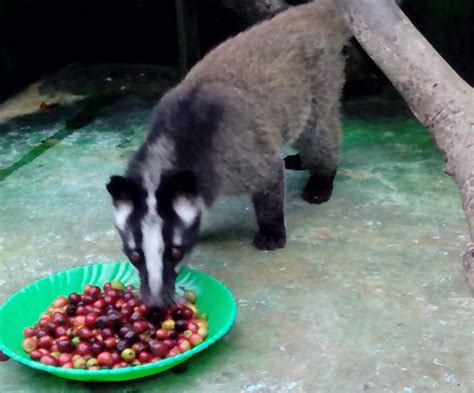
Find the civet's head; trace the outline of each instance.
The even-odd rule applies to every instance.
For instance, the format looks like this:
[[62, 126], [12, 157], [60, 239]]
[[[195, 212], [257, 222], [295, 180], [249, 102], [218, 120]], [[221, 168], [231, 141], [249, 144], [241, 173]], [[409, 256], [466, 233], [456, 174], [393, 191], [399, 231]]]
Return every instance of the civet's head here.
[[112, 195], [115, 212], [115, 224], [123, 241], [123, 250], [131, 262], [139, 271], [141, 282], [141, 290], [145, 303], [152, 307], [160, 307], [170, 305], [173, 301], [175, 290], [175, 282], [180, 264], [186, 253], [190, 251], [196, 240], [199, 229], [203, 204], [199, 192], [195, 175], [191, 171], [168, 172], [161, 176], [160, 184], [154, 188], [144, 183], [143, 179], [118, 176], [113, 176], [107, 186], [107, 190]]

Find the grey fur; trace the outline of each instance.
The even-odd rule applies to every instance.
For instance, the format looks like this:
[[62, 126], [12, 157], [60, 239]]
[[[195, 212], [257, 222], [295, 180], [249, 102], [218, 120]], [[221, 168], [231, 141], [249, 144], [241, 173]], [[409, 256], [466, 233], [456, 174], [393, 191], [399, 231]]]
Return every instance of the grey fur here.
[[[253, 243], [260, 249], [274, 249], [284, 247], [286, 238], [284, 215], [284, 173], [280, 150], [284, 143], [295, 144], [311, 176], [302, 196], [311, 203], [320, 203], [329, 199], [337, 163], [341, 134], [339, 115], [339, 104], [344, 77], [344, 59], [341, 52], [350, 35], [331, 0], [318, 0], [317, 2], [292, 8], [219, 45], [194, 67], [180, 84], [165, 95], [155, 108], [150, 131], [138, 153], [131, 161], [127, 173], [149, 196], [155, 194], [158, 211], [163, 220], [163, 233], [165, 241], [164, 261], [155, 261], [168, 267], [169, 234], [175, 229], [172, 208], [160, 212], [176, 195], [176, 190], [199, 197], [209, 206], [221, 194], [243, 194], [251, 196], [254, 204], [259, 230]], [[190, 232], [186, 252], [191, 248], [199, 225], [199, 220]], [[186, 181], [176, 179], [188, 179], [192, 187], [186, 188]], [[168, 285], [166, 290], [168, 296], [173, 286]], [[169, 276], [163, 277], [164, 283], [170, 280]], [[132, 214], [129, 221], [133, 221], [137, 214]], [[144, 204], [138, 200], [136, 207]]]
[[[341, 135], [341, 126], [339, 116], [340, 96], [344, 81], [344, 61], [341, 51], [350, 35], [331, 0], [321, 0], [315, 3], [294, 7], [225, 42], [212, 51], [192, 69], [184, 80], [164, 97], [158, 105], [152, 123], [152, 130], [144, 144], [145, 156], [131, 163], [131, 167], [150, 173], [159, 181], [159, 173], [176, 165], [170, 153], [179, 149], [179, 132], [201, 133], [192, 147], [200, 150], [199, 158], [186, 164], [186, 168], [194, 171], [209, 192], [206, 202], [209, 206], [217, 196], [223, 194], [239, 194], [258, 195], [260, 210], [283, 210], [283, 177], [280, 150], [282, 143], [293, 143], [300, 153], [304, 165], [312, 174], [332, 177], [336, 171]], [[211, 140], [205, 137], [210, 130], [189, 125], [198, 122], [197, 115], [208, 112], [211, 106], [221, 107], [222, 114], [215, 122]], [[202, 139], [210, 146], [198, 146]], [[270, 215], [257, 212], [257, 218]]]

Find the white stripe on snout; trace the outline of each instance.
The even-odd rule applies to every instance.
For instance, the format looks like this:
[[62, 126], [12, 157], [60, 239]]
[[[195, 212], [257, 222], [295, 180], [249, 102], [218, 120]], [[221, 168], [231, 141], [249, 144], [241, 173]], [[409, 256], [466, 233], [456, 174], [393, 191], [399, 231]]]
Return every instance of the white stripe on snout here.
[[199, 207], [188, 198], [181, 196], [176, 199], [173, 203], [173, 207], [176, 213], [187, 227], [191, 226], [194, 222], [199, 212]]
[[133, 207], [131, 203], [123, 202], [119, 202], [116, 207], [115, 210], [115, 223], [116, 225], [119, 230], [124, 231], [125, 229], [126, 223], [131, 213], [132, 213]]
[[163, 262], [164, 244], [162, 234], [162, 221], [158, 215], [156, 209], [156, 199], [153, 192], [148, 192], [147, 202], [148, 212], [144, 218], [141, 226], [142, 234], [142, 246], [145, 258], [148, 277], [148, 283], [151, 295], [158, 299], [163, 285]]
[[155, 297], [159, 297], [163, 282], [162, 276], [163, 272], [163, 255], [164, 247], [162, 235], [161, 223], [156, 220], [147, 220], [146, 218], [141, 227], [143, 236], [143, 248], [148, 276], [148, 283], [151, 294]]

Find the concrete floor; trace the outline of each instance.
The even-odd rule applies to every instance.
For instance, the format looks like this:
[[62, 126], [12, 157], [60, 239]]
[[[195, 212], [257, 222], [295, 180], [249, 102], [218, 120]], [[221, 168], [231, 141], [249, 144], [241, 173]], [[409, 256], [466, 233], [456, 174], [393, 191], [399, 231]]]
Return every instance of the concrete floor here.
[[[298, 198], [306, 176], [300, 172], [287, 172], [287, 198], [288, 246], [279, 252], [257, 252], [250, 244], [256, 227], [248, 199], [222, 199], [209, 214], [201, 240], [189, 263], [225, 281], [236, 294], [240, 311], [236, 324], [226, 338], [190, 361], [186, 372], [169, 372], [147, 379], [117, 384], [95, 385], [63, 380], [12, 362], [0, 363], [1, 392], [77, 391], [132, 392], [371, 392], [474, 392], [474, 369], [473, 302], [465, 284], [460, 257], [468, 239], [458, 192], [452, 179], [441, 173], [443, 160], [426, 132], [411, 117], [393, 116], [389, 106], [368, 114], [373, 104], [348, 111], [345, 127], [345, 143], [334, 195], [330, 203], [312, 207]], [[138, 145], [147, 126], [150, 104], [131, 100], [109, 107], [106, 113], [84, 128], [73, 131], [63, 131], [71, 110], [60, 110], [15, 120], [0, 127], [0, 301], [4, 301], [13, 291], [42, 276], [80, 264], [122, 259], [119, 241], [113, 227], [109, 199], [104, 186], [110, 174], [121, 172], [132, 149]]]

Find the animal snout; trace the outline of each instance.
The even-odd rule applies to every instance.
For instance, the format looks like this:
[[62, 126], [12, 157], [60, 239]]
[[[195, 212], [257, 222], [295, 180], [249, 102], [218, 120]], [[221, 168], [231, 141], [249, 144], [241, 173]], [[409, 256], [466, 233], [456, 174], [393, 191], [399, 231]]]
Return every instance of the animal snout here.
[[158, 308], [171, 306], [174, 302], [174, 295], [173, 291], [166, 288], [163, 288], [160, 292], [158, 296], [152, 294], [147, 286], [141, 285], [141, 292], [143, 300], [146, 306], [150, 308]]

